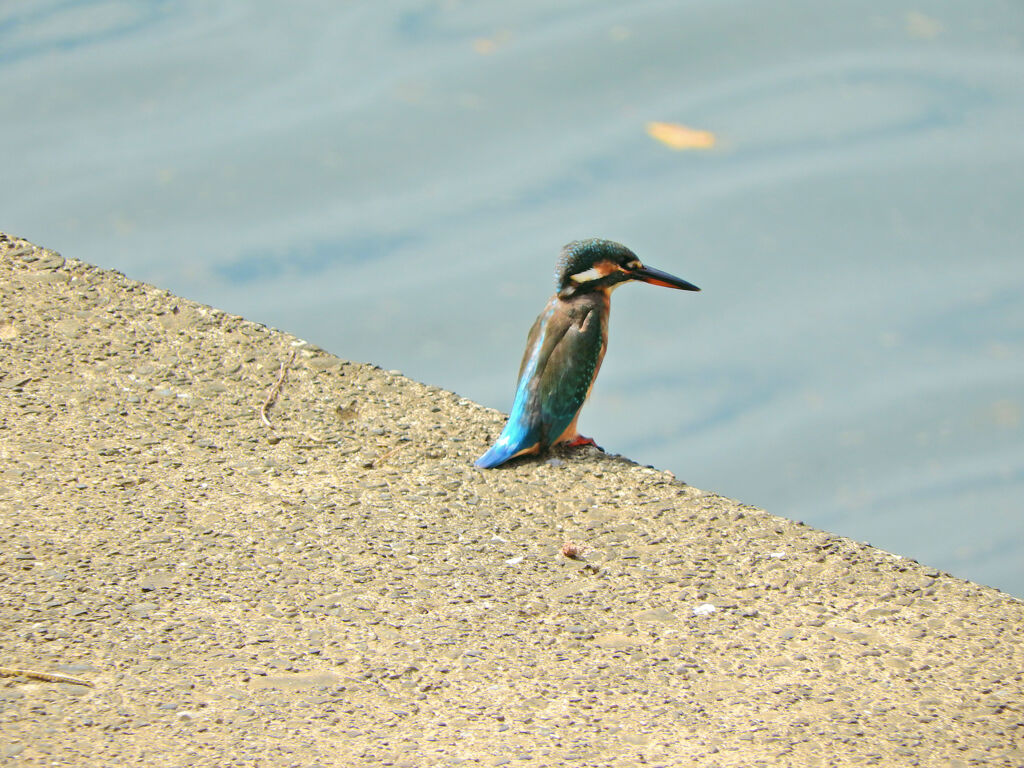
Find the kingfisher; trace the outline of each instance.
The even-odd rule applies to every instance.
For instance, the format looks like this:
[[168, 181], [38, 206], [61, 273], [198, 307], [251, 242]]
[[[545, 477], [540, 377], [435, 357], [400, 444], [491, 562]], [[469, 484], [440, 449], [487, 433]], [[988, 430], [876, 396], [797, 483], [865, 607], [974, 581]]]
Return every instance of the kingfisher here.
[[595, 238], [572, 241], [563, 247], [556, 268], [557, 291], [533, 324], [519, 371], [518, 384], [509, 418], [497, 441], [474, 463], [479, 468], [494, 468], [513, 458], [543, 451], [555, 444], [584, 445], [597, 443], [578, 434], [576, 426], [580, 411], [592, 388], [606, 352], [611, 293], [618, 286], [629, 281], [639, 281], [680, 290], [699, 291], [697, 286], [660, 270], [645, 266], [630, 248], [616, 242]]

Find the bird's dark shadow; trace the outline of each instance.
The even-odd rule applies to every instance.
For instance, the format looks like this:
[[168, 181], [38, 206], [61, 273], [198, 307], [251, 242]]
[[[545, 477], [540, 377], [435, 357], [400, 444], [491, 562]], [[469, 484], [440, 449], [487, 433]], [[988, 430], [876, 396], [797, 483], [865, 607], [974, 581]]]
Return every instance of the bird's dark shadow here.
[[527, 465], [544, 463], [559, 466], [569, 462], [578, 463], [582, 460], [604, 460], [608, 459], [635, 463], [617, 454], [608, 453], [601, 447], [595, 444], [590, 444], [575, 446], [561, 444], [552, 447], [543, 452], [535, 454], [530, 454], [514, 458], [492, 469], [497, 470], [505, 470]]

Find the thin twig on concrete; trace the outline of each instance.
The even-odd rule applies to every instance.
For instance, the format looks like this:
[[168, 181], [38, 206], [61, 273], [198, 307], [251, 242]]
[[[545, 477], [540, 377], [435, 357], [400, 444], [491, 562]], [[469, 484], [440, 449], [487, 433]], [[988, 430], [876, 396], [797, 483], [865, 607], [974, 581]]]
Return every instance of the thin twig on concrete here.
[[42, 681], [73, 684], [94, 687], [90, 681], [58, 673], [54, 673], [15, 668], [0, 667], [0, 677], [25, 677]]
[[403, 442], [375, 458], [371, 463], [373, 467], [380, 467], [390, 457], [409, 444], [408, 442]]
[[269, 391], [259, 410], [260, 418], [266, 426], [274, 430], [274, 428], [269, 419], [267, 413], [269, 409], [276, 401], [279, 395], [286, 377], [289, 368], [296, 358], [296, 350], [293, 349], [288, 359], [281, 364], [277, 380]]

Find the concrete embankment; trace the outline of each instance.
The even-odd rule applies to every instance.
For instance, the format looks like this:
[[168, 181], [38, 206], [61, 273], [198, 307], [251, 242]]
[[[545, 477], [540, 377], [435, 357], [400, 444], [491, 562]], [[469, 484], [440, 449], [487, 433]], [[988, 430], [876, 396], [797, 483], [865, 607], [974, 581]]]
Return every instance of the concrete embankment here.
[[[1024, 604], [1005, 594], [686, 485], [671, 476], [586, 447], [485, 472], [470, 466], [503, 424], [499, 413], [370, 365], [347, 362], [290, 336], [0, 234], [0, 694], [0, 762], [8, 765], [301, 766], [1024, 766]], [[578, 560], [561, 554], [568, 541], [584, 548]]]

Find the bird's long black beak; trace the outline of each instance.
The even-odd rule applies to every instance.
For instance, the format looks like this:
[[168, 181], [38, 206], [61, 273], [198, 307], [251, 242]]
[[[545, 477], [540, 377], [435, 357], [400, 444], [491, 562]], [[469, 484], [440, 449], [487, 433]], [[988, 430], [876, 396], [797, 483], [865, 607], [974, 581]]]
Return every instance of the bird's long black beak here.
[[695, 291], [700, 291], [700, 288], [687, 281], [657, 269], [645, 266], [636, 269], [628, 270], [630, 279], [637, 280], [654, 285], [668, 287], [682, 290]]

